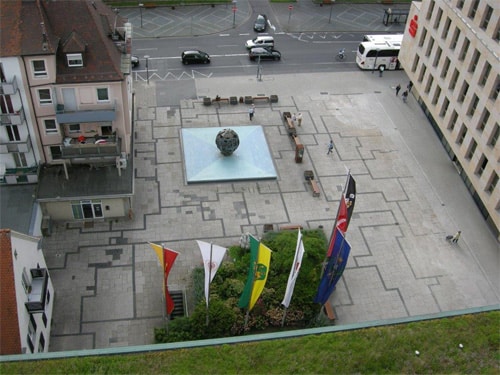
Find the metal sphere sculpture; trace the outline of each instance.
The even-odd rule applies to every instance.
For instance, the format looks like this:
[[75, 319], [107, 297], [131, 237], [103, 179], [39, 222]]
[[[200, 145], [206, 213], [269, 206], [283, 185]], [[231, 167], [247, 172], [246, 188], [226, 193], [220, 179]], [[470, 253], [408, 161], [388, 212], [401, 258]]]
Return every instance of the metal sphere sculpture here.
[[238, 135], [234, 130], [230, 129], [224, 129], [217, 133], [215, 142], [217, 147], [224, 156], [229, 156], [238, 148], [239, 144], [239, 139]]

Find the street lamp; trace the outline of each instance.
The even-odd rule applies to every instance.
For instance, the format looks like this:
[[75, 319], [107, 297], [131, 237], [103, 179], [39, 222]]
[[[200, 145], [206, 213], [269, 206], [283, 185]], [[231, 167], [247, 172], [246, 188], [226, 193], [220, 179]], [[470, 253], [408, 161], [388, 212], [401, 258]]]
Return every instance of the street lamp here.
[[149, 86], [149, 70], [148, 61], [150, 57], [149, 55], [145, 55], [144, 57], [146, 61], [146, 65], [147, 79], [147, 83]]
[[143, 3], [139, 3], [138, 5], [140, 9], [140, 14], [141, 24], [141, 28], [143, 28], [143, 21], [142, 12], [144, 5]]
[[237, 9], [236, 3], [238, 3], [234, 0], [233, 0], [233, 4], [232, 8], [233, 14], [233, 29], [235, 26], [235, 16]]
[[380, 49], [378, 47], [376, 50], [376, 54], [374, 64], [372, 71], [372, 75], [373, 74], [376, 68], [377, 59], [379, 54]]

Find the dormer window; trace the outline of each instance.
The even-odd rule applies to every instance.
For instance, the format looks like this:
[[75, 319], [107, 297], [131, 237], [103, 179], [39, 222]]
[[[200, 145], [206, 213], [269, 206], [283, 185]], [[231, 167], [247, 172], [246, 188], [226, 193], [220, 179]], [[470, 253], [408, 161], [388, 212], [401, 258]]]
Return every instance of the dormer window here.
[[83, 65], [83, 61], [82, 54], [80, 53], [71, 53], [73, 54], [69, 54], [65, 55], [67, 56], [68, 67], [82, 67]]

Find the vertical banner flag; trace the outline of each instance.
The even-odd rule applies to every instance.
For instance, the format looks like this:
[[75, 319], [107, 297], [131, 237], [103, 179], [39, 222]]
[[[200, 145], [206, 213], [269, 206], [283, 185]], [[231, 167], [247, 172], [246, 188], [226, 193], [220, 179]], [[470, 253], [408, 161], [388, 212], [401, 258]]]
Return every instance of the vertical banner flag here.
[[249, 311], [253, 308], [264, 288], [267, 279], [269, 266], [270, 264], [271, 250], [257, 240], [253, 236], [249, 236], [250, 242], [250, 265], [247, 280], [242, 294], [238, 303], [239, 308], [245, 308]]
[[163, 268], [164, 272], [164, 289], [166, 305], [166, 309], [167, 315], [170, 315], [174, 309], [175, 305], [173, 300], [168, 290], [168, 284], [167, 282], [169, 273], [178, 254], [179, 253], [159, 245], [153, 243], [149, 243], [155, 252]]
[[204, 265], [205, 277], [205, 294], [207, 307], [209, 302], [209, 286], [213, 279], [223, 259], [226, 252], [226, 248], [216, 245], [211, 244], [206, 242], [197, 240], [197, 242], [201, 252]]
[[250, 260], [249, 271], [247, 276], [247, 280], [243, 291], [238, 303], [239, 308], [247, 308], [249, 305], [251, 295], [253, 286], [253, 281], [256, 265], [259, 245], [259, 241], [252, 236], [249, 236], [250, 248]]
[[338, 229], [344, 233], [346, 233], [349, 223], [353, 213], [354, 206], [356, 195], [356, 185], [355, 181], [349, 172], [344, 194], [343, 194], [341, 198], [338, 212], [335, 223], [335, 227], [332, 232], [327, 252], [327, 258], [330, 257], [332, 252], [335, 241], [335, 237], [336, 229]]
[[302, 240], [302, 234], [299, 228], [297, 242], [295, 254], [292, 266], [290, 272], [287, 284], [284, 298], [281, 304], [288, 308], [292, 297], [294, 288], [299, 272], [301, 265], [302, 259], [305, 251]]
[[264, 288], [267, 279], [270, 262], [271, 254], [271, 250], [267, 247], [260, 242], [257, 261], [257, 265], [255, 271], [253, 287], [250, 301], [248, 309], [249, 311], [253, 309], [254, 306], [261, 294]]
[[344, 235], [339, 229], [335, 229], [335, 236], [334, 234], [335, 241], [332, 254], [329, 259], [324, 273], [319, 285], [317, 293], [314, 300], [315, 303], [325, 304], [328, 300], [336, 285], [342, 275], [346, 265], [351, 248], [350, 244], [345, 240]]
[[350, 222], [353, 212], [355, 203], [356, 195], [356, 183], [353, 177], [349, 173], [349, 175], [346, 192], [345, 193], [345, 198], [347, 209], [347, 218], [346, 231]]

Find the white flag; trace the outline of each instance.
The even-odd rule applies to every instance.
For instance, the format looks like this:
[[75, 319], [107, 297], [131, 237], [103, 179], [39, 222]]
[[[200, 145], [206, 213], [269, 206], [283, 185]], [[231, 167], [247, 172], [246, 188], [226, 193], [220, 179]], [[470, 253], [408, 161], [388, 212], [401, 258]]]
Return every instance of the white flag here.
[[295, 254], [293, 263], [291, 269], [287, 284], [285, 295], [282, 304], [287, 308], [289, 306], [293, 292], [296, 280], [298, 276], [301, 265], [302, 259], [305, 251], [302, 240], [302, 234], [299, 228], [297, 242]]
[[195, 241], [197, 242], [201, 252], [203, 260], [205, 273], [205, 293], [207, 306], [208, 306], [209, 296], [209, 285], [212, 281], [224, 257], [227, 248], [225, 248], [202, 241]]

